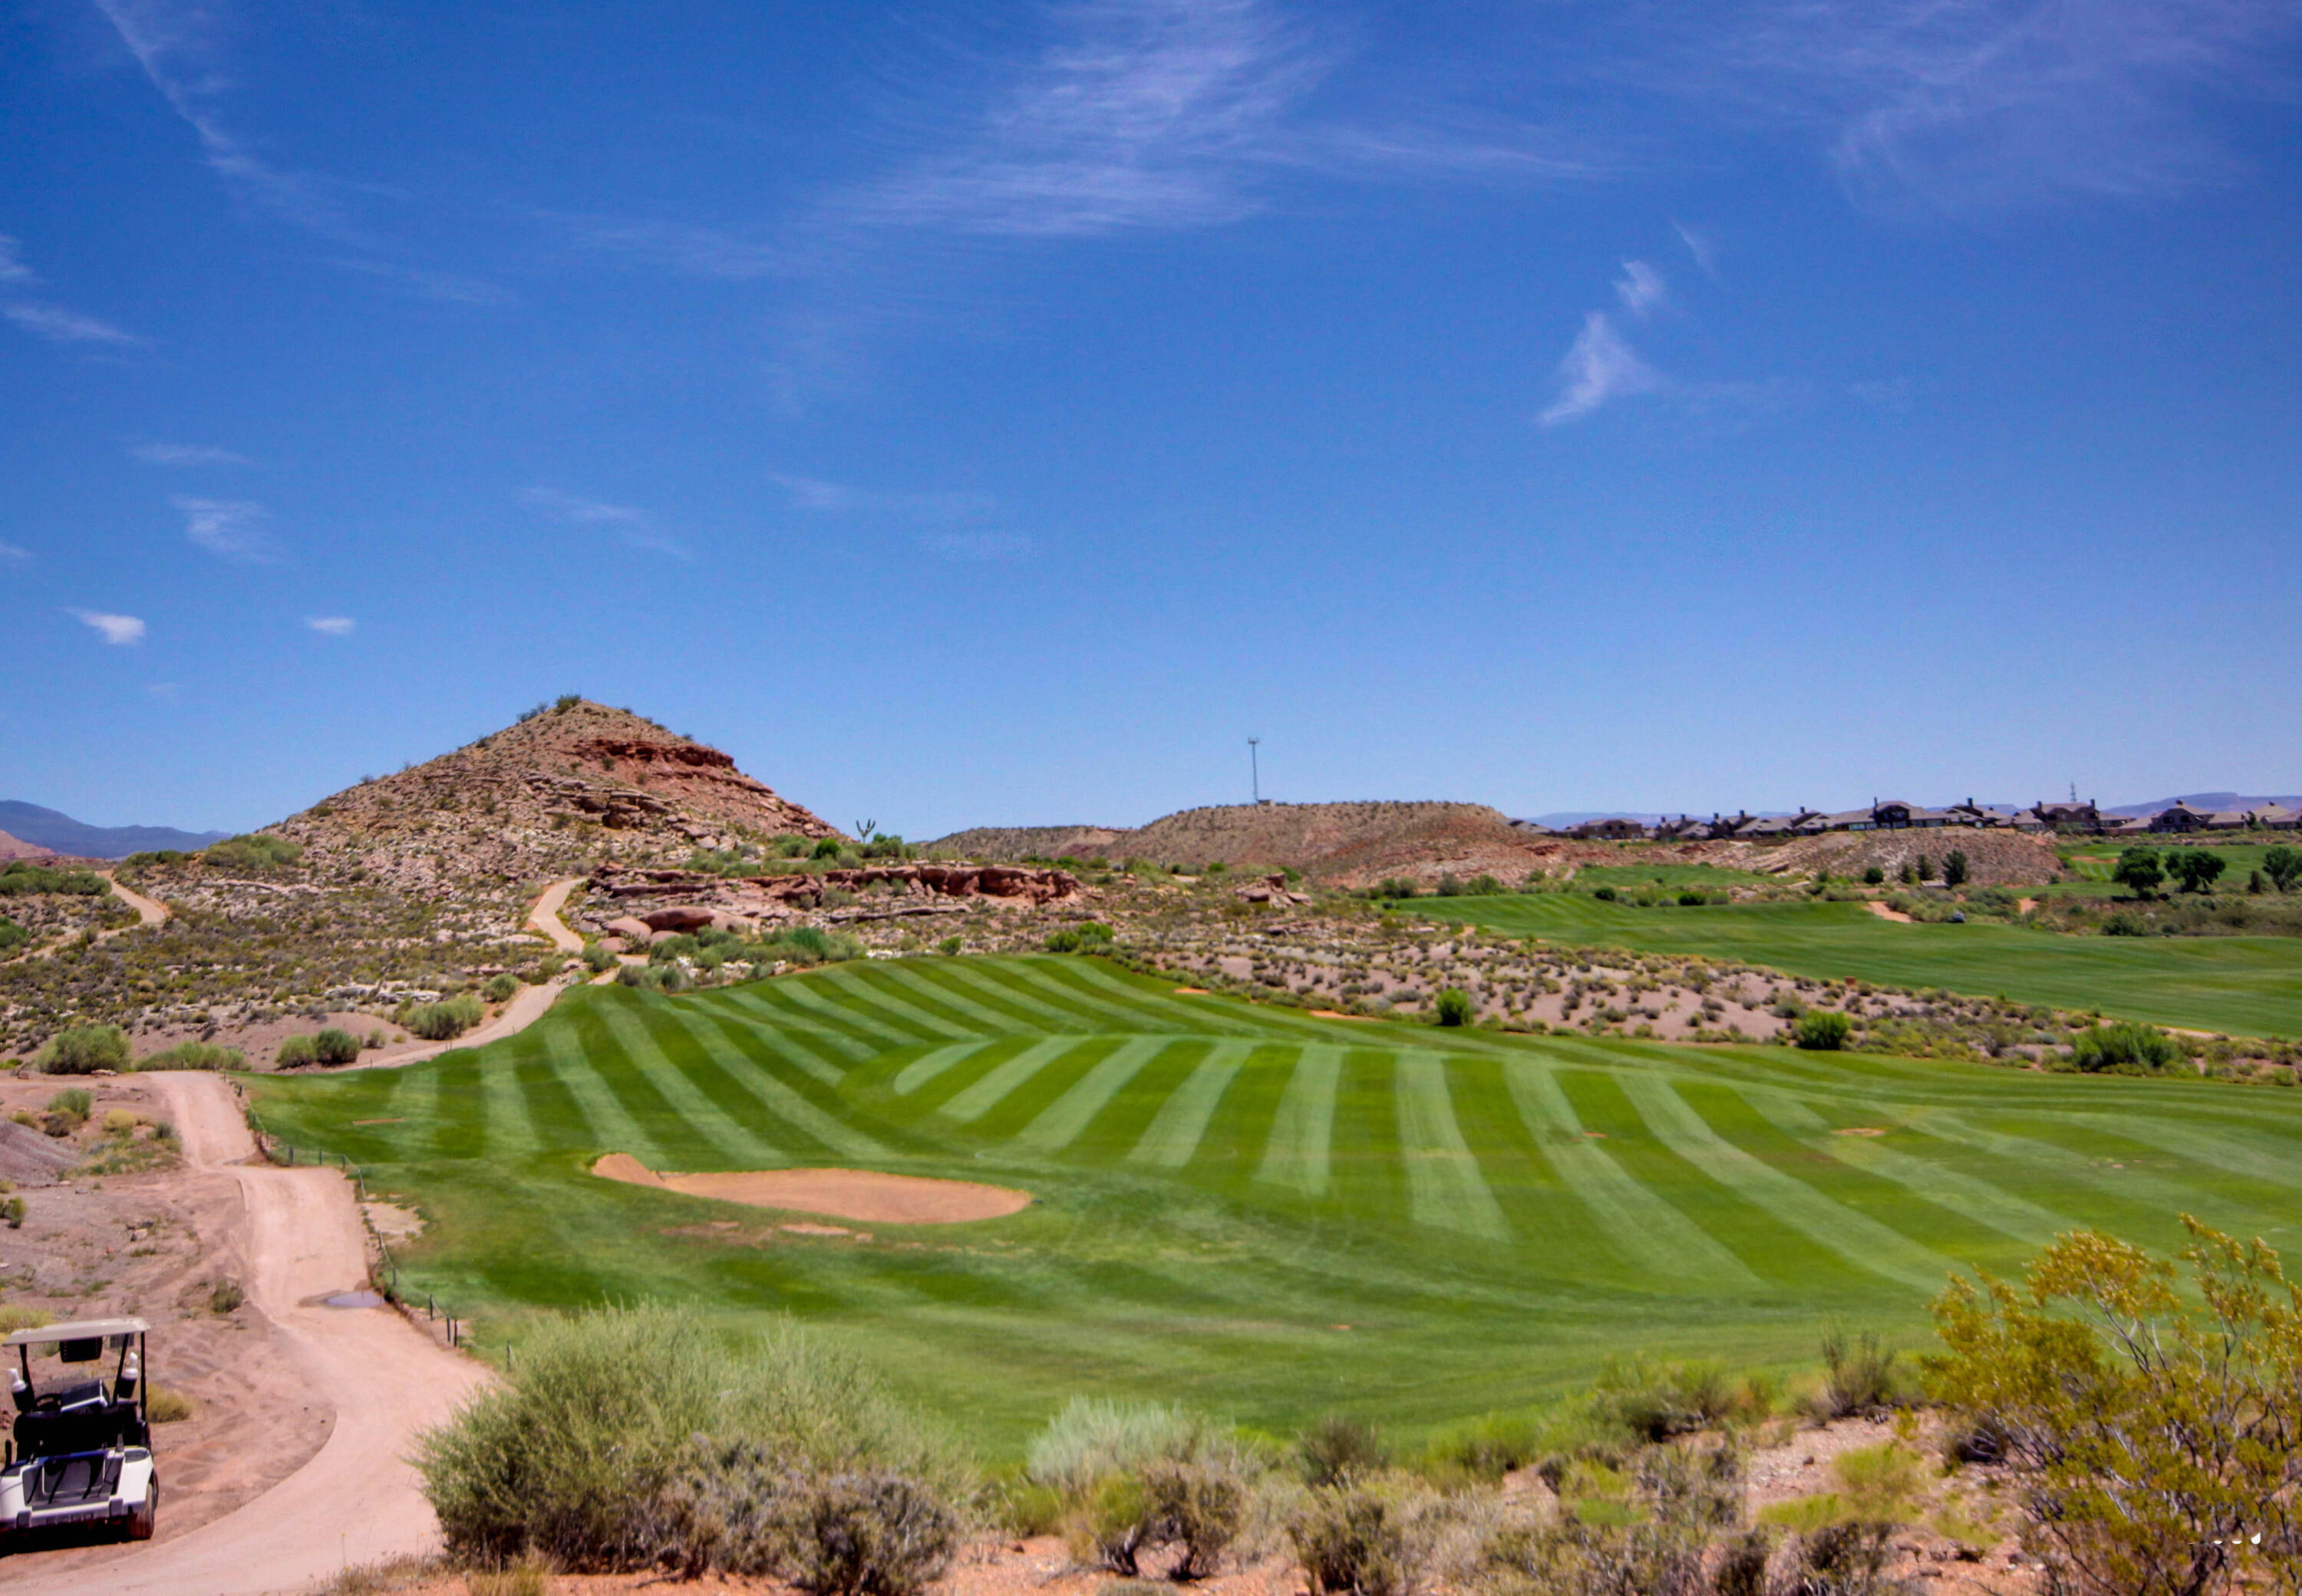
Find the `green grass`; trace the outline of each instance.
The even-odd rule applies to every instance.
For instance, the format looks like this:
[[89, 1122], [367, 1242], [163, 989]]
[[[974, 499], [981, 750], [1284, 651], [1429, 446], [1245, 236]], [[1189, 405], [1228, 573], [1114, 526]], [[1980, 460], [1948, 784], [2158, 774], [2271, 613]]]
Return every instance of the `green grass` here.
[[1577, 869], [1572, 882], [1577, 889], [1609, 885], [1621, 888], [1659, 885], [1674, 889], [1684, 887], [1729, 888], [1737, 886], [1783, 886], [1782, 878], [1710, 865], [1655, 862], [1636, 864], [1584, 866]]
[[[2179, 1211], [2290, 1243], [2292, 1183], [2302, 1177], [2302, 1093], [2169, 1081], [2033, 1075], [1974, 1066], [1752, 1047], [1702, 1049], [1326, 1021], [1222, 998], [1186, 997], [1094, 961], [1044, 957], [852, 964], [693, 996], [584, 987], [520, 1037], [421, 1064], [324, 1078], [249, 1079], [268, 1129], [364, 1165], [371, 1191], [415, 1201], [432, 1222], [424, 1240], [399, 1249], [402, 1289], [475, 1317], [483, 1350], [517, 1337], [534, 1313], [614, 1300], [687, 1300], [735, 1318], [785, 1313], [847, 1331], [907, 1389], [1000, 1456], [1078, 1391], [1179, 1399], [1281, 1431], [1342, 1407], [1407, 1433], [1466, 1415], [1538, 1403], [1584, 1384], [1608, 1356], [1634, 1349], [1777, 1367], [1809, 1364], [1826, 1319], [1877, 1326], [1916, 1342], [1929, 1295], [1963, 1263], [2012, 1271], [2055, 1231], [2093, 1222], [2155, 1247], [2175, 1243]], [[777, 1214], [593, 1179], [587, 1166], [610, 1150], [677, 1172], [836, 1164], [1021, 1185], [1039, 1200], [1014, 1217], [951, 1227], [868, 1227], [869, 1241], [776, 1231]]]
[[2302, 938], [2271, 937], [2122, 938], [2074, 936], [2001, 924], [1901, 924], [1882, 920], [1857, 903], [1820, 902], [1643, 909], [1568, 894], [1417, 901], [1413, 912], [1557, 942], [1744, 961], [1798, 974], [1991, 995], [2163, 1024], [2238, 1035], [2291, 1037], [2302, 1034]]

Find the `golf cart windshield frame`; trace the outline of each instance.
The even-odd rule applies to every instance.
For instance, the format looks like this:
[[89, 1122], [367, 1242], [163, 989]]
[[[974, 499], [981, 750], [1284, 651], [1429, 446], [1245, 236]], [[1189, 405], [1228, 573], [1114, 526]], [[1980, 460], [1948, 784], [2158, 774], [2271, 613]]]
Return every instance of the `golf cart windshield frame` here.
[[[41, 1393], [29, 1362], [34, 1347], [55, 1347], [60, 1356], [94, 1345], [91, 1356], [71, 1359], [71, 1363], [97, 1365], [98, 1404], [106, 1416], [116, 1417], [122, 1402], [118, 1394], [132, 1350], [139, 1371], [128, 1406], [133, 1416], [134, 1440], [122, 1437], [105, 1444], [149, 1444], [148, 1394], [150, 1387], [147, 1339], [148, 1326], [141, 1320], [115, 1320], [45, 1327], [12, 1333], [2, 1345], [15, 1348], [24, 1387], [17, 1423], [12, 1426], [6, 1458], [10, 1464], [28, 1458], [78, 1455], [92, 1449], [72, 1439], [73, 1426], [56, 1423], [72, 1410], [40, 1407]], [[118, 1353], [108, 1381], [100, 1368], [106, 1350]], [[52, 1381], [50, 1397], [69, 1386]], [[37, 1414], [44, 1421], [27, 1425], [21, 1421]]]

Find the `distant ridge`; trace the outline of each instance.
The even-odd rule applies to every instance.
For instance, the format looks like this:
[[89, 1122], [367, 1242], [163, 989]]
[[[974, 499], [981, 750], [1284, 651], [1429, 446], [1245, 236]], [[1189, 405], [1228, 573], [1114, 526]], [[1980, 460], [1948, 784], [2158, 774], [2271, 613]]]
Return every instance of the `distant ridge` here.
[[2105, 809], [2100, 812], [2123, 816], [2154, 815], [2180, 802], [2187, 802], [2193, 808], [2213, 811], [2248, 811], [2275, 804], [2290, 809], [2302, 808], [2302, 795], [2247, 795], [2231, 792], [2200, 792], [2193, 789], [2178, 798], [2172, 797]]
[[172, 827], [150, 826], [94, 827], [53, 810], [21, 801], [0, 801], [0, 829], [14, 838], [60, 855], [95, 859], [119, 859], [138, 852], [200, 849], [230, 835], [223, 832], [189, 832]]

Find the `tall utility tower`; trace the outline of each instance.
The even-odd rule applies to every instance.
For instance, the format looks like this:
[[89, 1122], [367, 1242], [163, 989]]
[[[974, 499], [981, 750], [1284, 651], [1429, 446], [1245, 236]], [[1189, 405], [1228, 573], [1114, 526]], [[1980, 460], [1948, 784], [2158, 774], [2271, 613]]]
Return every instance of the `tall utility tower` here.
[[1251, 792], [1254, 802], [1258, 807], [1260, 803], [1259, 786], [1259, 737], [1251, 736], [1247, 740], [1250, 750], [1251, 780]]

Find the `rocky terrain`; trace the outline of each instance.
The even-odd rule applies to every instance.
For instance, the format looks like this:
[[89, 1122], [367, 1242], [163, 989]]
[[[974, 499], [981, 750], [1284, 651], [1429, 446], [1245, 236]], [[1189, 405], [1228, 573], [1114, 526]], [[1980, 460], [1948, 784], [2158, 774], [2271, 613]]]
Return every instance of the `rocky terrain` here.
[[4, 831], [0, 831], [0, 863], [15, 860], [38, 860], [52, 857], [52, 850], [20, 839]]

